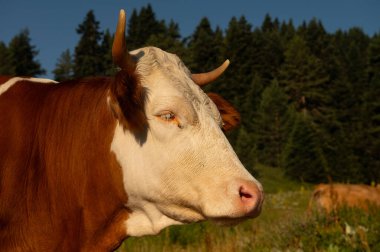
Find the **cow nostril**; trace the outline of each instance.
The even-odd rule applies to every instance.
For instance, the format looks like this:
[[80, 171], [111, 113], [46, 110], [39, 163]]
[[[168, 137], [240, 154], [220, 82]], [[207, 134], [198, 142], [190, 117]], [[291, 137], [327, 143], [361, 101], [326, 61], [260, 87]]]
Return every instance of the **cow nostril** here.
[[243, 198], [247, 198], [248, 199], [253, 197], [251, 193], [247, 191], [244, 187], [241, 186], [239, 190], [239, 194], [240, 198], [245, 199]]

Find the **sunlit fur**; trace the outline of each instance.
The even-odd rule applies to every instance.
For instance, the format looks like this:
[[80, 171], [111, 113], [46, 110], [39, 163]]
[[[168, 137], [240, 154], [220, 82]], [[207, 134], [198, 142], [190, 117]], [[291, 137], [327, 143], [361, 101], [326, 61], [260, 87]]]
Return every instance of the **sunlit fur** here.
[[30, 78], [12, 77], [14, 78], [8, 77], [10, 78], [4, 78], [1, 82], [1, 78], [0, 80], [0, 84], [2, 83], [4, 84], [0, 85], [0, 95], [5, 92], [11, 87], [18, 82], [23, 81], [28, 81], [36, 83], [40, 83], [51, 84], [58, 83], [54, 81], [49, 79], [34, 78]]
[[[128, 195], [128, 207], [132, 212], [126, 223], [128, 235], [137, 236], [156, 233], [168, 225], [198, 221], [206, 219], [227, 219], [243, 217], [237, 210], [234, 201], [238, 193], [238, 185], [231, 182], [237, 179], [246, 179], [254, 181], [261, 187], [257, 181], [248, 173], [240, 162], [223, 133], [221, 129], [222, 125], [222, 119], [216, 106], [206, 94], [191, 80], [189, 71], [176, 56], [162, 51], [156, 48], [149, 47], [131, 53], [138, 59], [137, 70], [141, 78], [141, 84], [146, 89], [145, 108], [145, 113], [148, 120], [148, 125], [144, 134], [137, 135], [123, 129], [119, 123], [116, 127], [114, 137], [111, 147], [123, 169], [123, 173], [125, 189]], [[162, 111], [171, 111], [179, 118], [180, 126], [164, 122], [155, 116]]]

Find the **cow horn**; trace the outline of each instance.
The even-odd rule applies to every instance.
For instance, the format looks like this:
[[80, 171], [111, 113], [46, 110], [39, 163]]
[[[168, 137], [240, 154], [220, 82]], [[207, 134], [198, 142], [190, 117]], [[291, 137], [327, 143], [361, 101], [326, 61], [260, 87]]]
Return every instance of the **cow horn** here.
[[118, 66], [122, 69], [129, 70], [135, 70], [136, 66], [136, 64], [133, 60], [127, 49], [126, 44], [125, 37], [126, 15], [124, 9], [120, 10], [118, 22], [113, 43], [112, 51], [112, 55], [114, 64]]
[[222, 65], [215, 69], [211, 71], [206, 73], [194, 74], [191, 75], [191, 79], [197, 84], [200, 86], [203, 86], [208, 84], [214, 81], [226, 70], [230, 63], [229, 59], [228, 61], [227, 59]]

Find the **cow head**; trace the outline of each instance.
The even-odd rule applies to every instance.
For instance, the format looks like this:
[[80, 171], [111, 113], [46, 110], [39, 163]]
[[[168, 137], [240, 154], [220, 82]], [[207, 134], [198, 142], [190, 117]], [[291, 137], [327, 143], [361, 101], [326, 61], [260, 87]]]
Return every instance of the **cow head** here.
[[235, 223], [248, 218], [255, 217], [260, 213], [263, 200], [262, 187], [242, 165], [222, 131], [229, 130], [239, 122], [239, 115], [233, 107], [221, 97], [215, 94], [206, 95], [199, 86], [217, 78], [228, 65], [228, 61], [211, 73], [192, 75], [177, 56], [153, 47], [142, 48], [129, 53], [126, 48], [124, 31], [125, 27], [125, 13], [121, 10], [113, 47], [113, 60], [121, 69], [116, 75], [110, 92], [109, 103], [118, 122], [111, 147], [122, 169], [125, 189], [128, 196], [127, 208], [132, 212], [126, 224], [128, 236], [138, 236], [156, 233], [170, 225], [194, 222], [208, 219], [222, 223]]

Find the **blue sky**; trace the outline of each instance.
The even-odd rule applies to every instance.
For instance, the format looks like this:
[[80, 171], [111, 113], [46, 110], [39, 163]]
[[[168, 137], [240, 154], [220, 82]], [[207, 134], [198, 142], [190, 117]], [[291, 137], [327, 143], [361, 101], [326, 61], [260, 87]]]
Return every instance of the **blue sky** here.
[[292, 19], [295, 25], [299, 25], [303, 20], [308, 21], [314, 17], [320, 19], [329, 33], [341, 29], [346, 30], [353, 26], [360, 27], [369, 35], [380, 32], [380, 0], [374, 0], [245, 0], [116, 0], [0, 0], [0, 41], [7, 43], [24, 28], [29, 28], [32, 43], [39, 51], [37, 58], [47, 71], [46, 77], [52, 78], [51, 72], [57, 60], [62, 52], [68, 48], [72, 51], [79, 39], [75, 31], [76, 27], [82, 22], [87, 12], [92, 9], [103, 30], [109, 28], [112, 33], [115, 28], [119, 9], [125, 9], [128, 16], [134, 8], [139, 9], [150, 2], [158, 19], [164, 19], [168, 21], [172, 19], [178, 23], [182, 36], [187, 36], [192, 33], [202, 17], [207, 16], [214, 27], [218, 25], [223, 29], [227, 27], [230, 20], [233, 16], [239, 17], [243, 14], [253, 26], [260, 26], [266, 13], [268, 13], [273, 17], [278, 17], [280, 21]]

